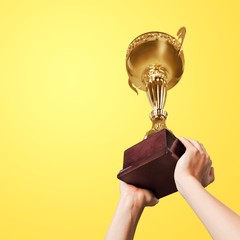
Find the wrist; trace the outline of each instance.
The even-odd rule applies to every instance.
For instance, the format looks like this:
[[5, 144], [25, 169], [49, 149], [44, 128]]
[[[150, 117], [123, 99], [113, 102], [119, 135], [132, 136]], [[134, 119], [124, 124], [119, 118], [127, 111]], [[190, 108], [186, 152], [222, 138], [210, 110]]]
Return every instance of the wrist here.
[[121, 194], [120, 201], [125, 207], [132, 211], [141, 211], [143, 210], [145, 206], [144, 202], [144, 198], [143, 198], [137, 194]]
[[199, 187], [202, 188], [202, 186], [200, 182], [194, 177], [191, 175], [187, 175], [183, 176], [179, 176], [175, 178], [175, 180], [176, 186], [180, 194], [185, 198], [188, 194], [190, 192], [191, 194], [192, 189], [199, 188]]
[[[144, 209], [144, 204], [136, 200], [136, 198], [130, 194], [129, 195], [125, 194], [122, 194], [119, 200], [118, 206], [116, 211], [119, 218], [124, 219], [124, 224], [127, 224], [128, 226], [131, 230], [131, 233], [133, 230], [133, 234], [134, 234], [137, 224]], [[128, 238], [131, 239], [133, 238]]]
[[122, 192], [120, 196], [120, 197], [114, 217], [106, 238], [107, 239], [133, 239], [134, 234], [139, 220], [141, 215], [144, 208], [144, 206], [141, 202], [136, 199], [134, 195], [130, 192]]

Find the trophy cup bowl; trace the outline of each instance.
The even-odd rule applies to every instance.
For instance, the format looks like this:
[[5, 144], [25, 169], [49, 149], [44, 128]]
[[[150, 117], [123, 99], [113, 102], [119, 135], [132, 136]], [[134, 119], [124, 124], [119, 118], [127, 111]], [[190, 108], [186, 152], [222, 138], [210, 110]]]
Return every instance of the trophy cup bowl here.
[[129, 78], [128, 84], [136, 93], [138, 88], [146, 92], [152, 108], [152, 112], [150, 114], [150, 118], [152, 122], [152, 127], [145, 135], [144, 140], [124, 151], [124, 160], [123, 169], [119, 172], [118, 177], [121, 180], [138, 187], [145, 188], [151, 191], [159, 198], [177, 191], [174, 180], [174, 172], [177, 161], [185, 151], [183, 144], [167, 129], [166, 124], [167, 113], [164, 109], [167, 93], [167, 91], [176, 85], [182, 76], [184, 69], [184, 58], [182, 46], [186, 32], [185, 27], [181, 27], [177, 34], [179, 39], [177, 39], [166, 33], [160, 32], [150, 32], [140, 35], [131, 42], [128, 48], [126, 58], [126, 67]]
[[148, 71], [149, 67], [160, 66], [167, 75], [167, 88], [168, 90], [175, 86], [180, 79], [183, 73], [184, 63], [184, 57], [180, 41], [165, 33], [159, 32], [150, 32], [141, 35], [132, 41], [127, 51], [126, 62], [126, 66], [129, 77], [129, 82], [137, 88], [146, 91], [147, 79], [144, 78], [145, 73]]

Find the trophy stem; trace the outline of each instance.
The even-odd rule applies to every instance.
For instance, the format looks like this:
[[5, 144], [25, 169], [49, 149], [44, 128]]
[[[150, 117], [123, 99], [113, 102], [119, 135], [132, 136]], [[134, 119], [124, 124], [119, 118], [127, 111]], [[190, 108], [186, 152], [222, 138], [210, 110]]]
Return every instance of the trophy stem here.
[[165, 104], [167, 95], [167, 79], [165, 71], [165, 69], [160, 66], [156, 65], [154, 66], [150, 66], [145, 73], [143, 77], [144, 77], [144, 81], [146, 82], [146, 92], [151, 105], [153, 109], [151, 113], [150, 114], [150, 118], [152, 122], [152, 127], [146, 134], [144, 138], [145, 139], [151, 135], [160, 131], [161, 130], [166, 128], [166, 124], [165, 122], [167, 117], [167, 113], [164, 109]]

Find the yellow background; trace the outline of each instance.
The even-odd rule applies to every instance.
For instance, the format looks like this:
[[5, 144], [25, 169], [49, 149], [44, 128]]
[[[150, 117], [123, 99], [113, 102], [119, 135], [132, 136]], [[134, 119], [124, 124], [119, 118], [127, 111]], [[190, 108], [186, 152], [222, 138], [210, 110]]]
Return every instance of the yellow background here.
[[[0, 5], [0, 210], [0, 240], [22, 240], [103, 239], [112, 217], [119, 197], [118, 182], [116, 175], [122, 166], [123, 151], [141, 140], [151, 124], [148, 115], [151, 110], [147, 98], [142, 91], [138, 97], [128, 86], [125, 65], [125, 55], [128, 44], [137, 36], [148, 31], [163, 31], [175, 36], [178, 29], [186, 25], [187, 33], [183, 47], [186, 61], [184, 74], [179, 84], [168, 93], [166, 108], [169, 114], [167, 125], [177, 135], [194, 138], [204, 143], [212, 158], [216, 174], [216, 181], [207, 189], [234, 210], [240, 212], [239, 173], [240, 169], [239, 146], [240, 126], [240, 83], [239, 58], [240, 54], [239, 7], [237, 0], [209, 1], [127, 1], [79, 1], [69, 0], [47, 1], [15, 1], [1, 0]], [[211, 239], [197, 218], [179, 194], [176, 193], [161, 200], [156, 207], [146, 209], [139, 224], [135, 239]]]

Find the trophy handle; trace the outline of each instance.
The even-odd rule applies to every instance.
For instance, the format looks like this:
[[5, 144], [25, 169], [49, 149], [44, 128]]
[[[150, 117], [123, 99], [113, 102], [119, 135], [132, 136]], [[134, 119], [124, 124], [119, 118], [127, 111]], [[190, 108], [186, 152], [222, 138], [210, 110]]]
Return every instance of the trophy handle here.
[[178, 40], [180, 43], [180, 47], [178, 55], [181, 53], [182, 49], [182, 44], [183, 44], [186, 33], [186, 28], [184, 27], [182, 27], [178, 30], [177, 34], [178, 38]]
[[136, 88], [130, 80], [131, 79], [128, 79], [128, 83], [131, 89], [134, 90], [137, 94], [138, 96], [138, 92]]

